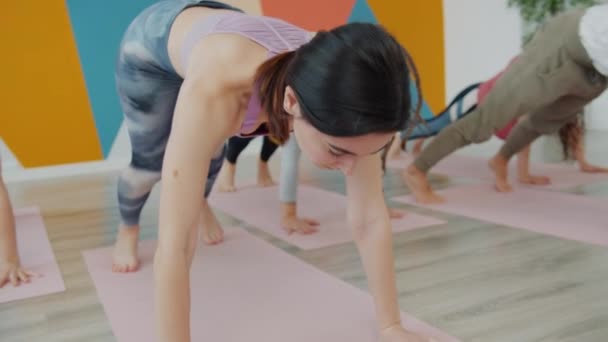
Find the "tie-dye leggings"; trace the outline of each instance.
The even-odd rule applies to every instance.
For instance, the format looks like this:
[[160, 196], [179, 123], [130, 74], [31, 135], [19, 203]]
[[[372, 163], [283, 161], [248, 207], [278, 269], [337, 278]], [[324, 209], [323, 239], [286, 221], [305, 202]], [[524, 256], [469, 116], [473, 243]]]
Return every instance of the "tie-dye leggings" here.
[[[169, 0], [158, 2], [142, 11], [132, 22], [124, 34], [120, 47], [115, 73], [116, 85], [131, 143], [132, 155], [130, 164], [118, 178], [118, 198], [121, 220], [124, 226], [133, 226], [138, 225], [142, 209], [153, 187], [160, 179], [165, 149], [170, 133], [174, 109], [183, 79], [177, 74], [171, 64], [167, 49], [168, 38], [172, 24], [177, 15], [186, 8], [194, 6], [203, 6], [217, 8], [235, 9], [227, 5], [213, 1], [198, 1]], [[211, 159], [204, 195], [208, 196], [221, 167], [225, 152], [225, 146]]]

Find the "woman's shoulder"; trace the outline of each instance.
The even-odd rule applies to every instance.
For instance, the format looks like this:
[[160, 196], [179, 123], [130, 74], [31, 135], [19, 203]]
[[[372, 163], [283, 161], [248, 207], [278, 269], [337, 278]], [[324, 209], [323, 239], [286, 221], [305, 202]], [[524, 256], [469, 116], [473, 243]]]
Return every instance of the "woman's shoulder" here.
[[205, 38], [204, 44], [198, 44], [193, 49], [189, 60], [188, 65], [184, 66], [184, 79], [190, 79], [195, 78], [205, 80], [205, 79], [214, 80], [220, 79], [229, 84], [237, 85], [243, 83], [250, 83], [254, 76], [258, 67], [267, 59], [267, 51], [263, 48], [251, 41], [237, 35], [213, 35]]

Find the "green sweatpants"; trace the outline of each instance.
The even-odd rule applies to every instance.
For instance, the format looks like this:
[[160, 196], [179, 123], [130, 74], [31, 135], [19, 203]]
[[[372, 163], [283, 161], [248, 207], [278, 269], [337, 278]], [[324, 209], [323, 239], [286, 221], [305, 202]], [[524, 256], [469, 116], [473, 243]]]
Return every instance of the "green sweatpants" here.
[[581, 112], [584, 106], [600, 95], [606, 89], [607, 79], [594, 69], [592, 62], [580, 40], [578, 30], [581, 17], [584, 13], [584, 9], [574, 9], [563, 13], [547, 21], [524, 48], [520, 56], [514, 61], [497, 81], [482, 103], [471, 113], [442, 130], [426, 148], [418, 156], [413, 164], [421, 171], [426, 172], [442, 159], [456, 150], [472, 143], [480, 143], [488, 140], [497, 131], [516, 118], [529, 114], [514, 127], [500, 151], [507, 160], [541, 135], [553, 133]]

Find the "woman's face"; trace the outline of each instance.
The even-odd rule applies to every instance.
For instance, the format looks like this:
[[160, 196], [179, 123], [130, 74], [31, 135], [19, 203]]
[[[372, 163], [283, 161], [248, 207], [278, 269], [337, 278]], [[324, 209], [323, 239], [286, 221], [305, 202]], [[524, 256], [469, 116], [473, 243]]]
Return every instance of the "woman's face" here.
[[288, 87], [285, 95], [284, 104], [284, 109], [290, 114], [294, 116], [293, 123], [293, 128], [298, 144], [306, 156], [316, 165], [321, 168], [328, 169], [339, 169], [346, 175], [350, 175], [355, 166], [358, 159], [368, 155], [381, 152], [390, 142], [395, 133], [378, 133], [370, 134], [354, 137], [338, 137], [330, 136], [321, 132], [314, 127], [303, 118], [294, 93], [292, 89]]

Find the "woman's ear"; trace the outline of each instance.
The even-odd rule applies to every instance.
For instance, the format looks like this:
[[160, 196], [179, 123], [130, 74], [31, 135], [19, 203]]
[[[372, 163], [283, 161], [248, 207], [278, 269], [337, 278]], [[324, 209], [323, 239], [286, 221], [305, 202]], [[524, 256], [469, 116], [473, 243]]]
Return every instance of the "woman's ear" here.
[[287, 85], [285, 91], [284, 96], [283, 107], [285, 111], [289, 114], [297, 117], [300, 116], [300, 111], [298, 102], [295, 93], [291, 87]]

